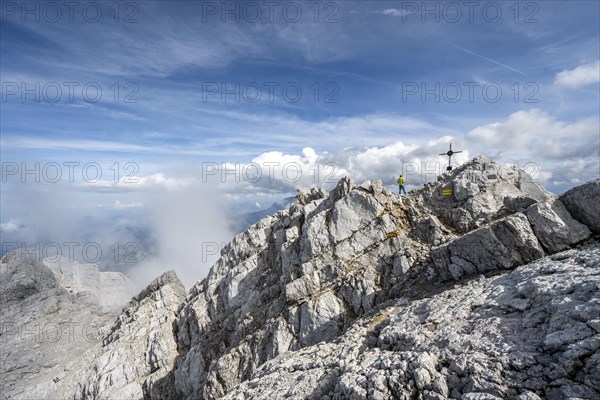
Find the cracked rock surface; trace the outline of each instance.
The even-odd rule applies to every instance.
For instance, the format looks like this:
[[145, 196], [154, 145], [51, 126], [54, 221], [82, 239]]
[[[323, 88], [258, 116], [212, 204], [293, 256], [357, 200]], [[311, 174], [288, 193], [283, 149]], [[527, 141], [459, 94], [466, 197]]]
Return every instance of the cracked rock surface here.
[[100, 272], [96, 265], [71, 262], [67, 258], [39, 259], [39, 255], [23, 250], [18, 250], [4, 256], [0, 265], [0, 354], [2, 361], [0, 365], [0, 396], [4, 399], [58, 399], [71, 398], [76, 385], [72, 377], [82, 369], [82, 361], [99, 347], [107, 330], [131, 295], [131, 284], [124, 275], [114, 272]]
[[[379, 180], [356, 185], [346, 177], [332, 190], [300, 189], [292, 207], [265, 218], [234, 238], [224, 249], [209, 274], [186, 293], [172, 272], [160, 277], [138, 295], [117, 315], [107, 315], [102, 340], [82, 354], [78, 371], [55, 385], [61, 398], [88, 399], [277, 399], [281, 398], [344, 399], [478, 399], [599, 398], [600, 260], [596, 222], [598, 210], [595, 182], [587, 183], [558, 197], [546, 191], [522, 170], [501, 167], [484, 157], [479, 157], [402, 198], [386, 189]], [[16, 293], [51, 292], [56, 285], [47, 271], [29, 265], [17, 280], [12, 274], [0, 293], [19, 306], [24, 300]], [[22, 385], [15, 398], [26, 398], [28, 385]], [[451, 197], [441, 193], [451, 188]]]
[[438, 399], [534, 399], [599, 398], [600, 388], [600, 245], [587, 246], [576, 253], [558, 253], [556, 259], [546, 257], [501, 275], [486, 278], [481, 276], [419, 299], [400, 299], [386, 302], [377, 311], [360, 318], [339, 339], [283, 354], [261, 366], [253, 378], [243, 383], [227, 394], [226, 399], [286, 398], [295, 399], [410, 399], [415, 398]]

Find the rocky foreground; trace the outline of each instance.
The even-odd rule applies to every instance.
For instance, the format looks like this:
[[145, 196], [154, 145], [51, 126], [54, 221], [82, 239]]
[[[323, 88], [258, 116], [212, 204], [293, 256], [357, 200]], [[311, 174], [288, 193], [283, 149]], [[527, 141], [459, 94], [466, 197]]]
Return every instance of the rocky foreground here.
[[[542, 188], [521, 170], [501, 167], [485, 158], [479, 157], [402, 199], [384, 188], [379, 180], [356, 185], [344, 178], [330, 194], [322, 190], [300, 190], [292, 207], [266, 218], [232, 240], [207, 276], [187, 292], [172, 271], [159, 277], [118, 312], [103, 300], [102, 289], [74, 290], [56, 270], [15, 253], [6, 256], [0, 268], [0, 312], [12, 325], [2, 325], [1, 394], [8, 399], [251, 399], [307, 398], [322, 399], [475, 399], [600, 398], [600, 206], [600, 180], [590, 182], [557, 197]], [[105, 328], [96, 340], [73, 339], [59, 346], [40, 340], [30, 341], [14, 329], [33, 319], [50, 324], [76, 320]], [[452, 196], [442, 196], [444, 189], [453, 189]]]
[[579, 251], [569, 250], [517, 268], [510, 273], [488, 278], [481, 276], [441, 291], [431, 291], [421, 298], [401, 298], [388, 302], [376, 312], [358, 319], [341, 337], [293, 352], [287, 352], [262, 365], [250, 380], [246, 381], [227, 394], [226, 399], [292, 398], [331, 399], [405, 399], [417, 398], [434, 399], [541, 399], [598, 399], [600, 392], [600, 297], [600, 245], [591, 245]]

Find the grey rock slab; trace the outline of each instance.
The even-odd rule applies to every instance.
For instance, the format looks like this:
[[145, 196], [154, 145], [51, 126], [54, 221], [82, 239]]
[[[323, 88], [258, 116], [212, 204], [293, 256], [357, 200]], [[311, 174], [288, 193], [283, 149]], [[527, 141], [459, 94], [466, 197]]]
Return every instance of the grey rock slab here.
[[598, 179], [573, 188], [562, 195], [561, 194], [560, 199], [570, 213], [575, 219], [588, 227], [592, 232], [599, 233], [600, 229], [600, 179]]
[[591, 233], [587, 227], [574, 219], [569, 213], [563, 204], [558, 199], [537, 203], [531, 206], [525, 210], [525, 214], [532, 226], [535, 234], [540, 242], [547, 251], [552, 254], [558, 252], [567, 248], [571, 245], [579, 242], [589, 237]]
[[464, 277], [497, 270], [510, 269], [544, 256], [544, 252], [533, 231], [525, 215], [518, 213], [494, 222], [488, 226], [470, 232], [448, 243], [433, 249], [431, 255], [438, 273], [444, 278], [452, 277], [458, 279]]

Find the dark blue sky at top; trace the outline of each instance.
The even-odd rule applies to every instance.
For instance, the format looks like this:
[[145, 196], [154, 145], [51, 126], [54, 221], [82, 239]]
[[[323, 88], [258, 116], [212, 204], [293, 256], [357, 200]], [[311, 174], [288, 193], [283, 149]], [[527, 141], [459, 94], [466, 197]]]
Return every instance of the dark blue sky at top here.
[[[559, 94], [552, 85], [557, 73], [598, 60], [599, 6], [595, 1], [477, 2], [471, 17], [466, 3], [458, 2], [461, 17], [443, 2], [346, 1], [317, 3], [320, 12], [315, 23], [314, 2], [294, 2], [304, 12], [297, 23], [283, 17], [283, 1], [275, 10], [273, 22], [269, 21], [267, 8], [258, 2], [263, 14], [256, 24], [244, 21], [254, 15], [244, 14], [244, 3], [228, 2], [226, 7], [239, 7], [239, 24], [230, 13], [221, 21], [222, 2], [176, 1], [95, 2], [84, 18], [82, 1], [70, 22], [66, 8], [61, 6], [62, 17], [53, 22], [54, 10], [43, 10], [43, 2], [2, 2], [1, 38], [2, 110], [2, 156], [7, 160], [24, 158], [68, 159], [83, 154], [90, 158], [132, 157], [143, 160], [150, 156], [158, 164], [182, 157], [222, 161], [246, 161], [266, 150], [298, 152], [307, 144], [321, 151], [337, 151], [350, 145], [384, 146], [396, 140], [412, 140], [398, 128], [367, 141], [363, 135], [341, 131], [325, 136], [311, 130], [298, 137], [298, 132], [317, 123], [375, 115], [388, 115], [415, 119], [461, 132], [505, 118], [516, 111], [537, 108], [567, 122], [597, 115], [597, 86]], [[33, 96], [7, 95], [7, 83], [35, 87], [36, 81], [43, 88], [49, 83], [57, 82], [63, 91], [57, 102], [33, 101]], [[448, 85], [447, 96], [456, 97], [455, 87], [463, 89], [456, 102], [406, 92], [407, 88], [433, 88]], [[250, 87], [238, 103], [233, 95], [207, 94], [207, 88], [237, 88]], [[82, 96], [81, 88], [92, 83], [102, 89], [102, 98], [95, 103]], [[288, 83], [303, 89], [298, 102], [286, 101], [281, 90]], [[497, 103], [484, 97], [481, 85], [490, 84], [503, 90]], [[420, 131], [420, 139], [439, 137], [441, 130]], [[75, 99], [69, 99], [65, 82], [76, 82]], [[262, 88], [262, 99], [253, 103], [252, 84]], [[470, 102], [466, 83], [478, 82]], [[268, 97], [268, 82], [276, 83], [273, 102]], [[102, 5], [102, 17], [92, 23], [96, 5]], [[22, 7], [37, 8], [39, 14], [24, 13]], [[422, 6], [435, 10], [434, 14], [423, 14]], [[503, 14], [495, 20], [499, 8]], [[216, 15], [206, 13], [216, 8]], [[289, 121], [290, 126], [276, 121]]]

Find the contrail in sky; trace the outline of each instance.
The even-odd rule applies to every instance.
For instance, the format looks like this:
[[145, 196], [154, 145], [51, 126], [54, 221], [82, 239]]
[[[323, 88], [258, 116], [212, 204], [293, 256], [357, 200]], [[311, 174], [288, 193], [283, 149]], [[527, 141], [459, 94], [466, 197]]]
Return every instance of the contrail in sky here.
[[451, 44], [452, 46], [461, 50], [467, 53], [478, 57], [482, 59], [486, 60], [503, 67], [523, 75], [525, 76], [527, 75], [523, 72], [511, 67], [499, 62], [487, 57], [481, 55], [454, 44]]

